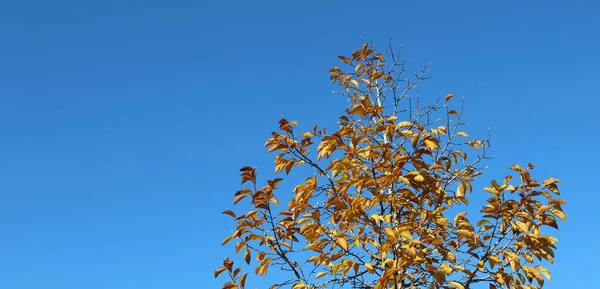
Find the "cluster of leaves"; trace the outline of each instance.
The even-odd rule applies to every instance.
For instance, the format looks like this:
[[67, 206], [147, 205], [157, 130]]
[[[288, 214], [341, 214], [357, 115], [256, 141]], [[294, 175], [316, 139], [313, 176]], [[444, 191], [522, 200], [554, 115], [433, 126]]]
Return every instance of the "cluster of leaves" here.
[[[234, 240], [236, 252], [242, 255], [245, 262], [253, 266], [255, 275], [266, 275], [272, 266], [290, 274], [288, 278], [269, 288], [375, 288], [470, 288], [477, 283], [488, 283], [490, 288], [540, 288], [550, 276], [548, 270], [540, 265], [542, 261], [553, 261], [556, 239], [544, 233], [545, 227], [557, 228], [557, 218], [566, 219], [561, 207], [565, 202], [558, 197], [557, 179], [551, 178], [539, 183], [531, 177], [532, 164], [525, 168], [515, 165], [510, 168], [519, 179], [514, 185], [510, 175], [484, 189], [490, 195], [481, 211], [481, 218], [474, 223], [461, 208], [468, 205], [468, 196], [473, 191], [472, 182], [484, 173], [479, 163], [486, 158], [489, 140], [468, 139], [468, 134], [461, 131], [462, 105], [459, 111], [451, 109], [453, 93], [429, 106], [421, 107], [408, 93], [423, 78], [426, 68], [410, 80], [403, 78], [404, 64], [389, 46], [382, 55], [367, 44], [348, 57], [340, 56], [341, 61], [353, 68], [349, 73], [337, 67], [330, 70], [332, 80], [343, 88], [351, 104], [339, 119], [339, 128], [332, 133], [314, 126], [312, 131], [297, 133], [297, 123], [281, 118], [279, 128], [265, 144], [269, 152], [275, 152], [275, 172], [289, 174], [297, 165], [309, 166], [315, 173], [294, 188], [291, 200], [286, 205], [280, 205], [275, 193], [282, 178], [270, 179], [262, 188], [257, 185], [256, 168], [242, 167], [242, 183], [250, 185], [235, 193], [234, 204], [247, 199], [253, 210], [240, 214], [225, 210], [236, 222], [235, 231], [223, 241], [223, 245]], [[215, 277], [224, 272], [229, 274], [230, 280], [224, 284], [223, 289], [245, 288], [247, 275], [227, 257], [215, 272]]]

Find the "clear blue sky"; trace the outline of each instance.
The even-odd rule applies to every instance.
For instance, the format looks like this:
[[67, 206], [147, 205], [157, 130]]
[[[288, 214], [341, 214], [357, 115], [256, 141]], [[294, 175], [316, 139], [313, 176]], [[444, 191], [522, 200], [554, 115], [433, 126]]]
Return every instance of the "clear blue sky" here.
[[344, 108], [344, 101], [332, 94], [327, 70], [338, 63], [336, 57], [360, 47], [361, 37], [383, 45], [392, 34], [414, 69], [432, 62], [431, 80], [423, 84], [418, 94], [430, 98], [452, 93], [467, 97], [468, 132], [476, 135], [492, 128], [494, 160], [490, 162], [491, 173], [502, 179], [508, 164], [534, 162], [538, 177], [554, 176], [561, 179], [569, 222], [561, 225], [556, 265], [551, 267], [554, 279], [546, 288], [592, 288], [597, 271], [599, 226], [592, 214], [600, 212], [598, 185], [598, 101], [600, 5], [595, 1], [156, 1], [55, 1], [5, 0], [0, 2], [0, 289], [91, 289], [218, 288], [223, 280], [213, 281], [212, 272], [232, 249], [218, 246], [234, 224], [219, 213], [230, 206], [233, 192], [239, 188], [238, 168], [243, 165], [257, 166], [268, 178], [273, 162], [262, 146], [282, 114], [303, 124], [332, 123]]

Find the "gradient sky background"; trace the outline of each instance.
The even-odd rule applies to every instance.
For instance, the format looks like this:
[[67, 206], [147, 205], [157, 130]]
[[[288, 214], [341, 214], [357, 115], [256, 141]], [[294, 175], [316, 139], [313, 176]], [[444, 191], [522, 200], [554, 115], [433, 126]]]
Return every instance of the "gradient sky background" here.
[[502, 179], [511, 163], [536, 163], [535, 175], [541, 179], [551, 175], [561, 179], [569, 222], [561, 224], [556, 265], [552, 266], [553, 280], [546, 288], [593, 288], [598, 252], [600, 194], [597, 189], [600, 140], [597, 126], [600, 11], [599, 1], [123, 1], [51, 1], [5, 0], [0, 2], [0, 289], [155, 289], [219, 288], [224, 279], [213, 280], [213, 271], [233, 248], [220, 248], [221, 241], [231, 230], [233, 223], [219, 212], [231, 207], [232, 194], [239, 188], [238, 168], [243, 165], [257, 166], [265, 178], [271, 177], [272, 157], [261, 147], [282, 114], [305, 125], [335, 123], [346, 102], [332, 93], [327, 69], [339, 63], [336, 57], [360, 47], [362, 37], [384, 46], [392, 34], [397, 45], [403, 44], [412, 70], [431, 62], [431, 78], [416, 92], [427, 100], [453, 92], [466, 98], [467, 131], [472, 135], [485, 134], [491, 127], [493, 147], [489, 173]]

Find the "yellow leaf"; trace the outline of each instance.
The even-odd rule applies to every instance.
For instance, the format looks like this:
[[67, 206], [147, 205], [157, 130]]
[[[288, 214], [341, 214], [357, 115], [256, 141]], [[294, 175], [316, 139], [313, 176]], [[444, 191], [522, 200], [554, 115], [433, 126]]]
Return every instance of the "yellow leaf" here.
[[556, 209], [550, 209], [550, 212], [554, 214], [557, 217], [564, 221], [566, 221], [566, 217], [565, 213], [560, 210]]
[[524, 233], [527, 233], [529, 231], [527, 225], [524, 223], [520, 221], [516, 221], [515, 223], [514, 221], [514, 225], [519, 228], [520, 231]]
[[392, 237], [392, 238], [396, 239], [395, 231], [391, 228], [388, 227], [384, 229], [387, 235]]
[[464, 197], [465, 193], [465, 189], [464, 182], [461, 181], [458, 186], [456, 193], [456, 196], [459, 197]]
[[316, 274], [316, 278], [319, 278], [324, 276], [328, 274], [327, 272], [320, 272]]
[[454, 94], [447, 94], [445, 97], [445, 101], [447, 102], [456, 95]]
[[356, 88], [358, 88], [359, 84], [357, 80], [351, 80], [350, 82], [355, 85]]
[[229, 236], [227, 237], [222, 241], [222, 245], [224, 245], [233, 239], [233, 236]]
[[540, 266], [536, 266], [535, 268], [546, 277], [549, 281], [551, 280], [551, 276], [549, 270], [544, 267]]
[[226, 210], [222, 212], [222, 214], [226, 214], [231, 216], [231, 217], [235, 218], [236, 216], [234, 212], [230, 210]]
[[226, 268], [225, 267], [222, 267], [218, 268], [216, 271], [215, 269], [214, 276], [216, 279], [222, 272], [226, 270]]
[[454, 281], [449, 281], [448, 284], [452, 285], [456, 288], [460, 289], [464, 289], [465, 288], [461, 283]]
[[412, 134], [414, 133], [410, 130], [404, 130], [400, 131], [400, 133], [401, 135], [406, 137], [414, 135]]
[[426, 146], [430, 149], [435, 149], [439, 147], [436, 141], [431, 139], [425, 139], [424, 141]]
[[453, 270], [448, 264], [441, 264], [439, 268], [440, 270], [446, 274], [451, 274]]
[[424, 181], [424, 177], [421, 175], [417, 175], [414, 177], [414, 181], [417, 182], [422, 182]]
[[374, 266], [373, 268], [372, 264], [368, 263], [365, 263], [364, 266], [368, 269], [369, 273], [372, 273], [374, 270]]
[[436, 281], [441, 284], [445, 281], [446, 276], [445, 276], [444, 272], [440, 271], [438, 271], [434, 273], [433, 276]]
[[242, 194], [237, 196], [234, 199], [234, 204], [236, 204], [241, 200], [247, 196], [247, 195]]
[[464, 132], [457, 132], [456, 135], [458, 136], [467, 137], [468, 135]]
[[307, 285], [300, 283], [295, 284], [292, 288], [293, 289], [298, 289], [307, 288]]
[[356, 65], [355, 70], [355, 72], [358, 72], [359, 69], [366, 65], [363, 63], [359, 63], [361, 64]]
[[412, 234], [410, 232], [406, 231], [402, 231], [400, 235], [405, 238], [410, 240], [411, 239], [413, 238]]
[[384, 219], [383, 216], [382, 216], [378, 214], [372, 214], [374, 215], [369, 216], [373, 219], [377, 221], [382, 221], [383, 223]]
[[244, 259], [247, 264], [251, 263], [250, 262], [251, 257], [250, 252], [249, 248], [248, 250], [247, 248], [244, 255]]
[[346, 251], [348, 250], [348, 246], [346, 240], [343, 238], [337, 238], [337, 243], [342, 249]]
[[396, 126], [396, 130], [398, 130], [398, 129], [412, 126], [412, 122], [407, 121], [403, 121], [399, 123]]
[[544, 186], [544, 187], [555, 183], [560, 182], [560, 180], [553, 178], [549, 178], [547, 179], [543, 182], [542, 186]]
[[413, 134], [411, 139], [411, 143], [413, 147], [414, 148], [416, 149], [418, 142], [420, 138], [420, 134], [421, 133], [417, 132]]

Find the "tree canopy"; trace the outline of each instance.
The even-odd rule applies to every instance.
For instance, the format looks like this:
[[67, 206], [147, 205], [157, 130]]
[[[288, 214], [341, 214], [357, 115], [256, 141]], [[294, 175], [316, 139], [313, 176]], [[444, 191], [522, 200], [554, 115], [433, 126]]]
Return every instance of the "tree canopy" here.
[[[406, 78], [405, 62], [389, 45], [380, 53], [371, 45], [366, 44], [348, 56], [339, 56], [343, 66], [330, 69], [332, 82], [340, 85], [350, 104], [339, 118], [339, 127], [332, 132], [315, 125], [311, 131], [299, 131], [297, 122], [281, 118], [278, 130], [264, 143], [269, 153], [274, 153], [275, 171], [278, 175], [290, 174], [297, 166], [307, 166], [314, 172], [290, 192], [278, 191], [278, 185], [284, 178], [276, 178], [259, 185], [256, 169], [248, 166], [241, 167], [242, 188], [234, 194], [234, 203], [246, 202], [253, 207], [243, 214], [228, 210], [222, 212], [234, 218], [235, 230], [222, 243], [235, 242], [235, 252], [260, 275], [268, 275], [274, 267], [288, 275], [268, 288], [374, 288], [482, 288], [480, 284], [494, 288], [541, 288], [550, 275], [544, 264], [553, 260], [557, 240], [548, 232], [558, 228], [557, 220], [566, 218], [561, 206], [566, 202], [559, 197], [558, 179], [551, 178], [538, 182], [532, 176], [533, 164], [511, 166], [506, 175], [491, 181], [480, 193], [488, 195], [482, 208], [469, 207], [469, 199], [473, 192], [473, 182], [487, 172], [482, 164], [488, 160], [489, 139], [473, 139], [464, 131], [463, 106], [451, 93], [425, 106], [408, 93], [424, 78], [427, 68]], [[229, 257], [215, 272], [215, 277], [225, 272], [229, 276], [222, 288], [245, 288], [248, 274]], [[282, 196], [290, 200], [286, 203], [278, 203]]]

